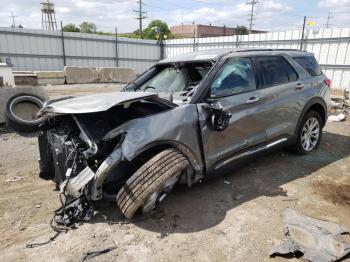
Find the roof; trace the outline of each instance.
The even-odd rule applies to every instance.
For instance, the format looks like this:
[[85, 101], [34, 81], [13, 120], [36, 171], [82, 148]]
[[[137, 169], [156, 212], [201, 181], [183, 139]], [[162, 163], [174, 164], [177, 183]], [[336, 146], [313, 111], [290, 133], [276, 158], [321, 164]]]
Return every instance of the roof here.
[[260, 54], [262, 52], [266, 52], [269, 54], [283, 53], [291, 56], [312, 55], [312, 54], [304, 51], [300, 51], [295, 49], [283, 49], [261, 48], [230, 48], [228, 49], [213, 49], [205, 50], [194, 52], [182, 54], [177, 56], [165, 59], [158, 62], [158, 64], [163, 64], [180, 62], [201, 61], [217, 60], [223, 56], [230, 54], [234, 55], [234, 53], [244, 53], [248, 52], [254, 55]]

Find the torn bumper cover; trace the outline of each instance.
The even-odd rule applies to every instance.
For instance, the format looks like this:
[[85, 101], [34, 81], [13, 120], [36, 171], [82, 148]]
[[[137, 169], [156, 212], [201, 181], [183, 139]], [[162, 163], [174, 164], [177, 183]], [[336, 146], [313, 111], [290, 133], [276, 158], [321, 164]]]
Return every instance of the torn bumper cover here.
[[278, 246], [272, 248], [270, 252], [270, 256], [283, 255], [302, 253], [303, 257], [304, 258], [310, 261], [317, 262], [329, 262], [338, 260], [350, 253], [350, 245], [344, 241], [341, 235], [350, 232], [346, 228], [333, 222], [321, 220], [305, 216], [292, 209], [288, 208], [283, 211], [283, 219], [285, 226], [285, 232], [286, 238], [285, 242]]

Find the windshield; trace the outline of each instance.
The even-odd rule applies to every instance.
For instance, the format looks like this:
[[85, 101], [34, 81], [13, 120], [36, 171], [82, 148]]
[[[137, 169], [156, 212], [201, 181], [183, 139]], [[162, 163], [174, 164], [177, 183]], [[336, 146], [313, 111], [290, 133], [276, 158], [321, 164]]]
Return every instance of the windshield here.
[[156, 93], [167, 92], [174, 92], [185, 91], [199, 84], [204, 77], [208, 72], [210, 70], [210, 66], [206, 65], [200, 66], [190, 66], [179, 68], [172, 67], [168, 67], [163, 69], [157, 74], [155, 76], [139, 87], [139, 90], [143, 91], [158, 92]]

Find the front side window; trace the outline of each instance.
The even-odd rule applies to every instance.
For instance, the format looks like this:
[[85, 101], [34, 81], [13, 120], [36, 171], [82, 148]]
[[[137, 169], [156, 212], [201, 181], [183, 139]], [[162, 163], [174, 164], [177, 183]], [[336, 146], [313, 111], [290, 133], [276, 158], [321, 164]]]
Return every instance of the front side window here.
[[295, 71], [292, 67], [286, 60], [286, 59], [281, 56], [267, 56], [265, 57], [258, 57], [256, 60], [259, 66], [262, 80], [263, 80], [262, 87], [265, 88], [278, 85], [284, 84], [290, 82], [296, 81], [299, 78]]
[[224, 66], [222, 70], [217, 78], [213, 83], [211, 87], [211, 97], [217, 97], [228, 96], [247, 92], [256, 90], [256, 82], [251, 60], [250, 58], [242, 58], [236, 57], [230, 59]]

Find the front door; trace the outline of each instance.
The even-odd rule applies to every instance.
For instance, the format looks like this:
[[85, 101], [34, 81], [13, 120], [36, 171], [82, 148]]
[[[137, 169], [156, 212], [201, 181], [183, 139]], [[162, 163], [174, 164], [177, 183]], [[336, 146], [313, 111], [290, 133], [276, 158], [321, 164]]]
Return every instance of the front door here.
[[266, 135], [264, 121], [259, 116], [264, 107], [264, 101], [261, 90], [257, 90], [257, 84], [252, 62], [251, 58], [241, 57], [234, 57], [228, 59], [221, 71], [210, 87], [210, 98], [213, 99], [222, 106], [224, 111], [231, 114], [228, 127], [222, 131], [217, 131], [212, 128], [210, 124], [210, 111], [207, 107], [207, 104], [197, 104], [197, 108], [199, 113], [199, 119], [202, 136], [204, 155], [207, 169], [208, 171], [221, 161], [229, 157], [235, 153], [255, 145], [261, 144], [266, 141]]

